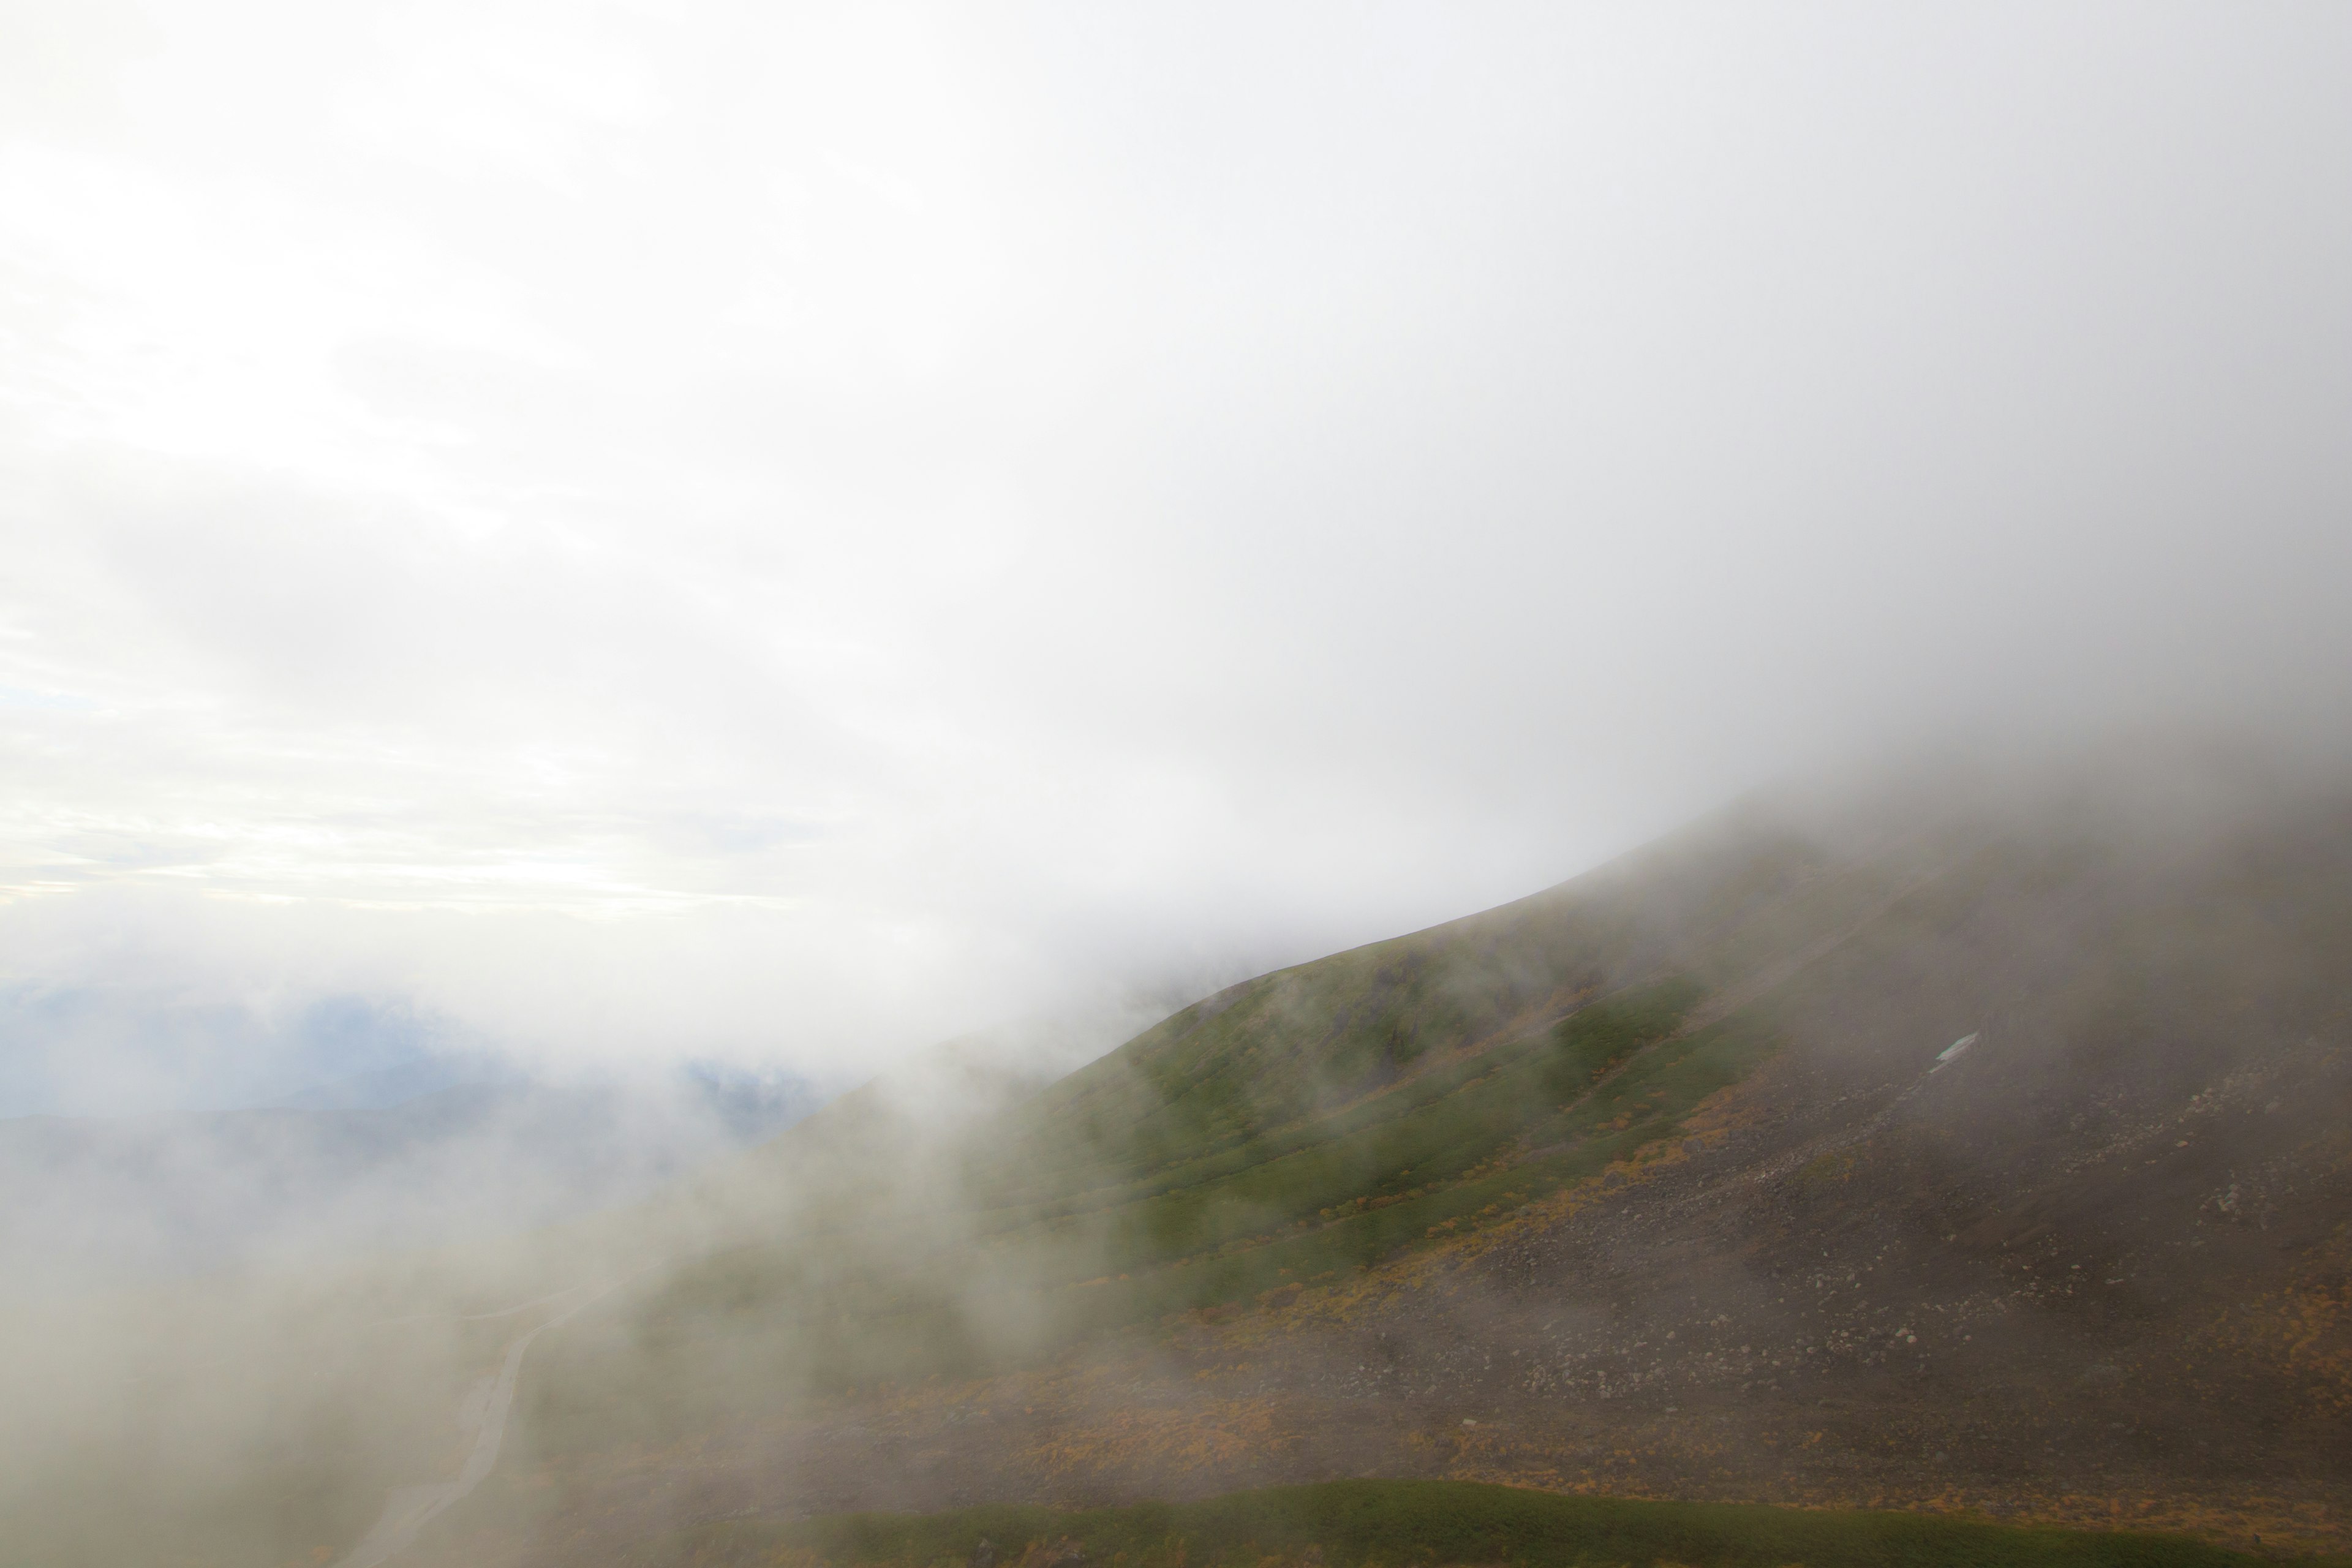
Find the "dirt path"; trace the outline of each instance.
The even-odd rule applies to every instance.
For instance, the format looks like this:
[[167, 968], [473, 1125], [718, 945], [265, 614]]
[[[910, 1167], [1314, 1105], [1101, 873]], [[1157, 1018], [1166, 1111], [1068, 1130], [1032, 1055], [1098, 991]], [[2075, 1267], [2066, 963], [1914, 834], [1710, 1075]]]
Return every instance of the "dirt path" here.
[[[457, 1476], [449, 1480], [397, 1488], [390, 1493], [383, 1511], [367, 1535], [336, 1564], [336, 1568], [377, 1568], [411, 1544], [423, 1527], [457, 1501], [472, 1492], [496, 1466], [525, 1353], [539, 1334], [560, 1325], [616, 1288], [606, 1284], [557, 1315], [519, 1335], [508, 1345], [499, 1372], [478, 1405], [463, 1418], [474, 1432], [474, 1442]], [[507, 1316], [577, 1293], [572, 1290], [497, 1313], [479, 1314], [463, 1321]]]

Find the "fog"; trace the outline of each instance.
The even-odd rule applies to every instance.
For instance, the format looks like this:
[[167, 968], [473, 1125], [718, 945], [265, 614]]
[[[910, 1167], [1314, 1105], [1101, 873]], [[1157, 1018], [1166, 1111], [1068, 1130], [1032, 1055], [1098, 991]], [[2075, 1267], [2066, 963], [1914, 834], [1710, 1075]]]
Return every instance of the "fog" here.
[[[2284, 1271], [2340, 1267], [2347, 978], [2335, 959], [2352, 923], [2352, 776], [2341, 746], [2289, 749], [2239, 737], [2063, 752], [2056, 762], [1933, 756], [1902, 772], [1756, 795], [1555, 889], [1453, 924], [1249, 981], [1183, 1009], [1101, 1060], [1085, 1029], [997, 1031], [921, 1054], [756, 1149], [685, 1149], [647, 1192], [648, 1163], [678, 1146], [650, 1096], [605, 1115], [517, 1116], [368, 1173], [174, 1278], [71, 1278], [115, 1195], [96, 1156], [37, 1187], [10, 1171], [12, 1266], [0, 1278], [0, 1558], [46, 1562], [687, 1561], [688, 1534], [738, 1518], [969, 1502], [1186, 1497], [1302, 1477], [1422, 1472], [1363, 1458], [1384, 1427], [1461, 1429], [1504, 1405], [1500, 1455], [1542, 1458], [1538, 1420], [1584, 1424], [1576, 1443], [1615, 1453], [1704, 1399], [1706, 1496], [1785, 1499], [1794, 1467], [1767, 1438], [1832, 1402], [1756, 1393], [1749, 1343], [1812, 1355], [1818, 1333], [1774, 1248], [1847, 1284], [1938, 1234], [1927, 1285], [1871, 1284], [1908, 1321], [1958, 1311], [1991, 1370], [1901, 1388], [1864, 1383], [1866, 1434], [1824, 1463], [1879, 1465], [1939, 1507], [2014, 1506], [2017, 1434], [1998, 1429], [2019, 1368], [2046, 1361], [2074, 1392], [2098, 1320], [1954, 1281], [2013, 1262], [1946, 1249], [1969, 1214], [2011, 1202], [2035, 1228], [2116, 1261], [2137, 1349], [2253, 1296], [2299, 1313]], [[2231, 1441], [2267, 1485], [2290, 1485], [2298, 1450], [2340, 1453], [2336, 1416], [2271, 1415], [2274, 1386], [2237, 1356], [2229, 1383], [2150, 1372], [2164, 1422]], [[177, 1186], [143, 1216], [184, 1247], [202, 1239], [201, 1199], [239, 1198], [239, 1149], [130, 1126], [116, 1134]], [[1990, 1470], [1904, 1472], [1877, 1414], [1908, 1400], [1900, 1430], [1991, 1445]], [[1892, 1149], [1872, 1185], [1811, 1226], [1797, 1203], [1824, 1164]], [[1731, 1115], [1711, 1095], [1740, 1068], [1675, 1069], [1760, 1033], [1777, 1037]], [[2146, 1168], [2193, 1139], [2233, 1139], [2186, 1184]], [[1619, 1077], [1623, 1033], [1663, 990], [1675, 1016]], [[2245, 1475], [2200, 1456], [2162, 1479], [2242, 1492]], [[348, 1163], [367, 1152], [339, 1125], [319, 1142]], [[1209, 1448], [1152, 1438], [1155, 1426], [1216, 1436]], [[570, 1206], [528, 1210], [568, 1171]], [[2080, 1221], [2104, 1181], [2122, 1200]]]
[[[0, 3], [0, 1104], [2, 1536], [29, 1560], [336, 1560], [394, 1489], [467, 1476], [515, 1396], [508, 1479], [715, 1443], [689, 1497], [604, 1473], [634, 1529], [769, 1509], [937, 1504], [941, 1489], [865, 1439], [855, 1401], [892, 1379], [1006, 1377], [1063, 1343], [1128, 1345], [1121, 1384], [1203, 1408], [1222, 1312], [1345, 1288], [1394, 1249], [1549, 1204], [1559, 1226], [1637, 1154], [1532, 1076], [1504, 1142], [1443, 1179], [1333, 1137], [1279, 1174], [1214, 1165], [1271, 1128], [1329, 1126], [1447, 1052], [1551, 1049], [1579, 1010], [1680, 974], [1713, 1028], [1929, 886], [1958, 911], [1854, 983], [1792, 1001], [1811, 1100], [1991, 1149], [2030, 1121], [1987, 1075], [2031, 1058], [2034, 1113], [2087, 1140], [2199, 1075], [2322, 1121], [2342, 1095], [2331, 1056], [2352, 641], [2352, 15], [2334, 6], [1187, 7], [1157, 17], [1068, 7]], [[1296, 1387], [1420, 1389], [1524, 1303], [1481, 1278], [1451, 1310], [1301, 1349]], [[2086, 1100], [2104, 1057], [2053, 1023], [2147, 952], [2176, 959], [2161, 1048]], [[1234, 984], [1518, 899], [1583, 872], [1591, 879], [1447, 937]], [[1095, 1479], [1099, 1493], [1264, 1479], [1258, 1450], [1225, 1468]], [[469, 1516], [530, 1542], [550, 1500], [512, 1489]], [[1728, 1262], [1689, 1310], [1785, 1304]], [[1631, 1319], [1582, 1294], [1559, 1310], [1598, 1343]], [[1984, 1039], [1912, 1100], [1911, 1074], [1970, 1028]], [[1441, 1205], [1520, 1162], [1552, 1183]], [[1189, 1100], [1195, 1030], [1229, 1100]], [[748, 1121], [681, 1082], [755, 1087]], [[857, 1085], [796, 1137], [762, 1143], [793, 1113]], [[1084, 1406], [998, 1400], [1046, 1432]], [[358, 1079], [455, 1093], [336, 1098]]]
[[[2350, 22], [2332, 6], [1664, 9], [1210, 8], [1157, 19], [1054, 9], [33, 5], [10, 6], [0, 74], [0, 464], [5, 1110], [104, 1112], [252, 1104], [445, 1037], [541, 1062], [713, 1058], [829, 1077], [986, 1024], [1185, 993], [1540, 887], [1791, 767], [1957, 733], [2045, 735], [2221, 715], [2289, 730], [2338, 722], [2352, 394]], [[389, 1020], [377, 1034], [320, 1033], [320, 1009]]]

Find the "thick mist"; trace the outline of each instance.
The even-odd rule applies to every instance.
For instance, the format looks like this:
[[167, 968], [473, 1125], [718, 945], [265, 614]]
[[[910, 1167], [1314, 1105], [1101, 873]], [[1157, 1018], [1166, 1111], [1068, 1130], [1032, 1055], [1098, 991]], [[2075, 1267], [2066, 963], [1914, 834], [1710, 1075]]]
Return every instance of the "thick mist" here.
[[[2060, 1449], [2002, 1391], [2066, 1389], [2088, 1415], [2065, 1440], [2152, 1495], [2287, 1485], [2341, 1447], [2341, 1367], [2245, 1303], [2339, 1301], [2344, 881], [2352, 582], [2352, 13], [2112, 4], [1927, 11], [1209, 6], [1152, 18], [1074, 8], [144, 5], [8, 6], [0, 66], [0, 1563], [496, 1562], [823, 1508], [1121, 1498], [1424, 1465], [1554, 1489], [1630, 1485], [1595, 1435], [1706, 1409], [1719, 1496], [2008, 1499], [2004, 1455]], [[1786, 1369], [1880, 1367], [1948, 1320], [1955, 1381], [1901, 1419], [1926, 1470], [1882, 1472], [1885, 1443], [1776, 1447]], [[2241, 1468], [2137, 1442], [2126, 1388], [2186, 1389]], [[2031, 1292], [2090, 1266], [2168, 1362], [2080, 1333]], [[1910, 1256], [1900, 1321], [1822, 1330], [1807, 1303]], [[425, 1080], [458, 1061], [478, 1079], [370, 1105], [333, 1103], [338, 1083]], [[1551, 1435], [1519, 1469], [1465, 1389]], [[1937, 1422], [1982, 1389], [1990, 1459]], [[1866, 1379], [1834, 1385], [1851, 1410], [1901, 1403]]]
[[[1889, 1257], [1975, 1234], [1986, 1272], [2089, 1255], [2106, 1287], [2130, 1286], [2139, 1341], [2184, 1310], [2193, 1347], [2229, 1291], [2291, 1304], [2340, 1214], [2343, 1074], [2346, 763], [2230, 737], [1916, 762], [1756, 795], [1560, 887], [1466, 919], [1251, 980], [1183, 1008], [1098, 1060], [1084, 1038], [973, 1037], [883, 1076], [758, 1148], [711, 1161], [648, 1195], [536, 1228], [350, 1251], [288, 1247], [162, 1284], [8, 1300], [7, 1533], [23, 1552], [142, 1559], [173, 1541], [194, 1560], [476, 1561], [486, 1552], [628, 1553], [739, 1515], [931, 1507], [1007, 1492], [1064, 1502], [1192, 1495], [1379, 1464], [1385, 1427], [1494, 1430], [1496, 1473], [1550, 1485], [1515, 1430], [1590, 1415], [1587, 1464], [1699, 1401], [1703, 1443], [1749, 1456], [1729, 1496], [1780, 1495], [1770, 1447], [1783, 1366], [1857, 1377], [1948, 1319], [1951, 1354], [1992, 1359], [1938, 1444], [1975, 1443], [2022, 1367], [2084, 1364], [2082, 1327], [1996, 1285], [1953, 1292], [1954, 1256], [1940, 1255], [1894, 1322], [1822, 1331], [1804, 1320], [1790, 1266], [1887, 1306]], [[1893, 1149], [1884, 1201], [1831, 1207], [1821, 1230], [1773, 1244], [1857, 1162]], [[1887, 1479], [1997, 1500], [2015, 1491], [1992, 1470]], [[2063, 1214], [2105, 1182], [2122, 1194], [2094, 1232]], [[2302, 1461], [2273, 1425], [2239, 1438], [2274, 1467]], [[2179, 1178], [2145, 1169], [2205, 1138], [2222, 1145]], [[2175, 1482], [2242, 1489], [2197, 1460]], [[2016, 1185], [2034, 1223], [2001, 1216]]]
[[1319, 10], [1149, 19], [922, 9], [271, 7], [18, 6], [0, 123], [7, 580], [0, 595], [6, 1110], [83, 1113], [221, 1107], [226, 1079], [284, 1080], [315, 1009], [362, 1011], [537, 1060], [720, 1059], [824, 1076], [996, 1022], [1180, 993], [1488, 903], [1576, 870], [1780, 773], [1892, 743], [2221, 718], [2292, 730], [2342, 725], [2348, 384], [2346, 21], [2328, 7], [1998, 6], [1952, 14]]

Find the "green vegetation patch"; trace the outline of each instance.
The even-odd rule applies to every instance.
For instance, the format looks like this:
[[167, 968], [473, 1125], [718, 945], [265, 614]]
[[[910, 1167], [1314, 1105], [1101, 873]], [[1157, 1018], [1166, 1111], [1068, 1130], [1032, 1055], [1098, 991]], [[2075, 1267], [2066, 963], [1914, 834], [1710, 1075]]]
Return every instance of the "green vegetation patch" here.
[[963, 1565], [986, 1539], [999, 1565], [1065, 1556], [1063, 1542], [1075, 1544], [1096, 1568], [1256, 1568], [1267, 1563], [1320, 1562], [1329, 1568], [1416, 1568], [1419, 1564], [1661, 1565], [1692, 1568], [2248, 1568], [2266, 1561], [2179, 1535], [2055, 1530], [1929, 1515], [1568, 1497], [1496, 1485], [1433, 1480], [1356, 1480], [1255, 1490], [1202, 1501], [1077, 1510], [998, 1505], [930, 1515], [852, 1514], [783, 1523], [740, 1521], [704, 1527], [667, 1539], [647, 1563], [715, 1568], [778, 1564]]
[[[928, 1236], [920, 1226], [793, 1237], [716, 1255], [677, 1275], [636, 1327], [630, 1355], [589, 1363], [561, 1342], [551, 1345], [525, 1411], [543, 1450], [565, 1451], [626, 1433], [644, 1442], [675, 1437], [688, 1412], [749, 1386], [838, 1388], [931, 1374], [983, 1375], [1098, 1334], [1140, 1331], [1186, 1312], [1222, 1314], [1255, 1300], [1328, 1283], [1398, 1254], [1507, 1220], [1518, 1210], [1670, 1139], [1699, 1101], [1748, 1072], [1778, 1039], [1769, 1018], [1751, 1009], [1685, 1033], [1683, 1026], [1702, 987], [1671, 975], [1588, 1002], [1563, 1020], [1314, 1113], [1244, 1134], [1204, 1157], [1161, 1164], [1156, 1137], [1121, 1150], [1107, 1131], [1095, 1138], [1078, 1190], [1031, 1207], [1016, 1203], [966, 1211]], [[1034, 1173], [1034, 1137], [1000, 1146], [994, 1157]]]

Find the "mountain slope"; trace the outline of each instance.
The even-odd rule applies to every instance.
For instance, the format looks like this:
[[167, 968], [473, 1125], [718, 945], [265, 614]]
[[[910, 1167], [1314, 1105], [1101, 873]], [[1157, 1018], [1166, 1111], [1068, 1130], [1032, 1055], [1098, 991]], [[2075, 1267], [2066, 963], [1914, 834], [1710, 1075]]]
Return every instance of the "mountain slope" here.
[[[1233, 986], [1044, 1089], [960, 1070], [911, 1097], [877, 1083], [677, 1192], [499, 1249], [387, 1260], [275, 1300], [181, 1300], [155, 1343], [195, 1347], [263, 1325], [310, 1370], [234, 1395], [257, 1408], [235, 1487], [192, 1479], [146, 1513], [114, 1505], [48, 1537], [111, 1543], [85, 1559], [208, 1562], [330, 1555], [365, 1531], [389, 1488], [441, 1475], [435, 1424], [535, 1321], [509, 1306], [615, 1286], [530, 1349], [499, 1468], [411, 1549], [415, 1563], [629, 1563], [670, 1531], [737, 1515], [1014, 1502], [1107, 1503], [1351, 1476], [1447, 1477], [1638, 1496], [1979, 1510], [2346, 1548], [2352, 1352], [2352, 784], [2168, 754], [2010, 781], [1922, 777], [1803, 806], [1759, 802], [1531, 900]], [[19, 1500], [62, 1518], [37, 1453], [13, 1472]]]
[[[1866, 802], [1807, 832], [1766, 816], [1730, 821], [1520, 905], [1253, 982], [1194, 1007], [988, 1126], [953, 1158], [953, 1203], [793, 1219], [771, 1242], [711, 1258], [639, 1296], [627, 1341], [575, 1331], [551, 1358], [532, 1406], [545, 1485], [648, 1529], [688, 1514], [1007, 1499], [1108, 1500], [1352, 1474], [1447, 1474], [1668, 1495], [1976, 1505], [2095, 1521], [2119, 1505], [2195, 1528], [2330, 1532], [2344, 1506], [2352, 1212], [2352, 795], [2278, 781], [2095, 775], [2024, 796]], [[705, 1358], [731, 1366], [741, 1388], [834, 1390], [792, 1416], [726, 1397]], [[697, 1452], [659, 1502], [603, 1458]], [[480, 1552], [497, 1538], [495, 1495], [449, 1535]], [[778, 1179], [806, 1149], [761, 1156]]]
[[[726, 1402], [748, 1357], [782, 1386], [977, 1365], [1178, 1310], [1244, 1300], [1264, 1289], [1363, 1265], [1470, 1215], [1569, 1185], [1671, 1132], [1676, 1119], [1769, 1048], [1769, 1025], [1731, 1014], [1732, 986], [1861, 917], [1916, 875], [1916, 850], [1895, 846], [1870, 864], [1850, 865], [1787, 835], [1720, 826], [1624, 868], [1461, 921], [1258, 978], [1197, 1004], [1036, 1096], [940, 1139], [918, 1135], [873, 1096], [851, 1097], [748, 1162], [704, 1198], [728, 1217], [700, 1224], [698, 1235], [767, 1234], [655, 1274], [636, 1305], [662, 1352], [604, 1359], [635, 1384], [580, 1397], [639, 1417]], [[608, 1373], [585, 1363], [549, 1381], [589, 1389]], [[604, 1419], [583, 1408], [552, 1425], [594, 1429]]]

